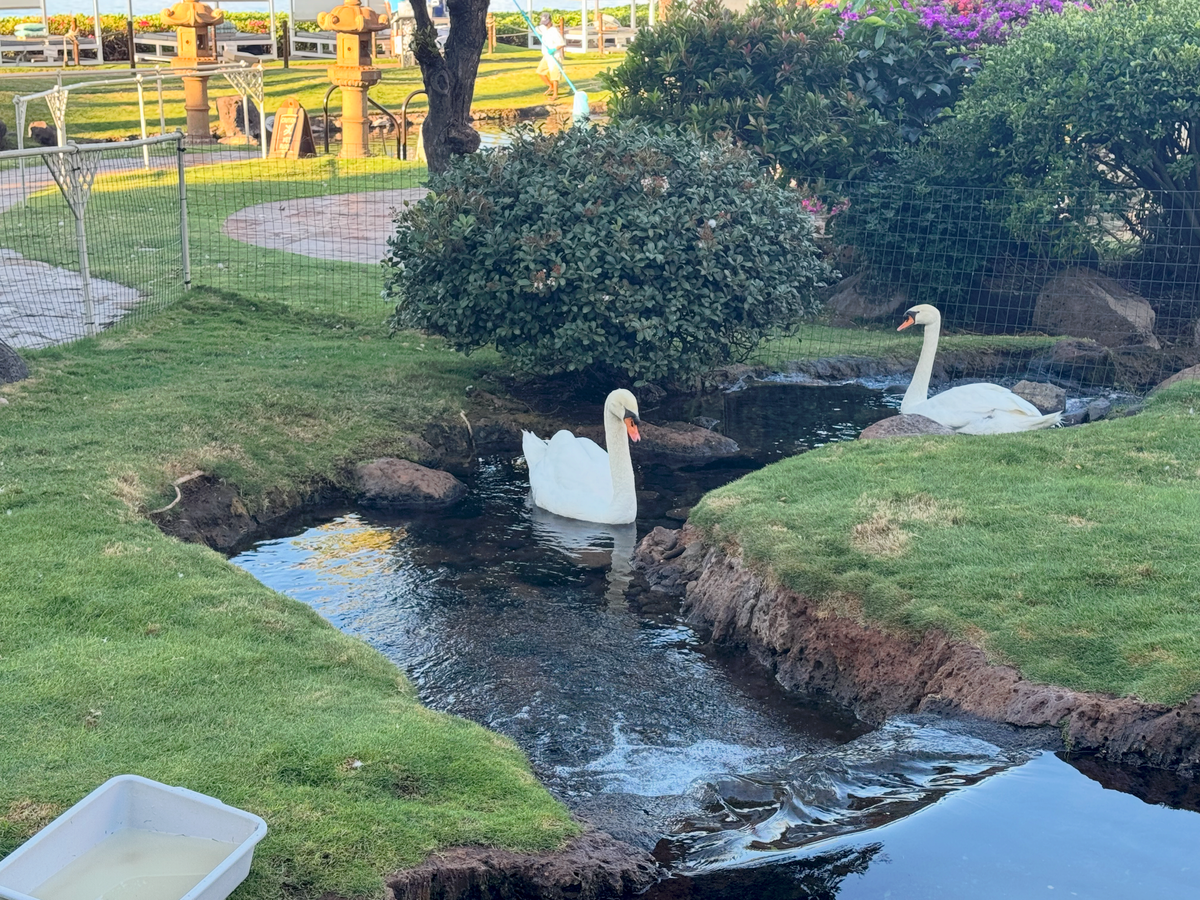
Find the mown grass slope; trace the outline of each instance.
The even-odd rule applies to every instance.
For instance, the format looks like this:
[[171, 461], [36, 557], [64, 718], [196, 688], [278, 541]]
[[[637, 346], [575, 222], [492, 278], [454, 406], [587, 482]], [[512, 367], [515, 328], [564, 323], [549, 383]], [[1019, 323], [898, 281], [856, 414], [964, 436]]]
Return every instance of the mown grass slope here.
[[404, 447], [403, 434], [433, 417], [456, 412], [464, 387], [496, 361], [486, 354], [467, 360], [415, 335], [387, 339], [380, 326], [195, 291], [185, 302], [153, 318], [66, 348], [30, 353], [31, 380], [0, 389], [0, 501], [0, 835], [0, 855], [10, 851], [54, 815], [112, 775], [129, 771], [201, 791], [264, 816], [271, 827], [239, 898], [381, 895], [383, 875], [440, 847], [471, 842], [532, 849], [553, 848], [575, 829], [566, 812], [534, 779], [523, 756], [508, 739], [421, 706], [403, 675], [379, 654], [320, 620], [309, 608], [269, 590], [214, 552], [163, 536], [143, 514], [173, 498], [170, 481], [195, 467], [237, 484], [249, 506], [261, 505], [271, 492], [342, 476], [349, 462]]
[[1077, 689], [1136, 696], [1152, 702], [1179, 703], [1200, 691], [1200, 388], [1193, 381], [1156, 394], [1141, 415], [1077, 427], [1015, 435], [926, 437], [835, 444], [780, 462], [709, 494], [692, 512], [692, 521], [761, 571], [835, 609], [890, 628], [916, 633], [935, 627], [983, 646], [991, 659], [1013, 664], [1029, 678]]

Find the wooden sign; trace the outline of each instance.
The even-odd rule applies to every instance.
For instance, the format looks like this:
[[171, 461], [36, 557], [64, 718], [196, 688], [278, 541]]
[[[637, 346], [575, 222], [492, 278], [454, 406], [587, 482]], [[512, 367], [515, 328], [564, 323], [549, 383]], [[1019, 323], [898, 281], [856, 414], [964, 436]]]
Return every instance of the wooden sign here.
[[296, 159], [316, 156], [315, 146], [307, 113], [296, 98], [292, 97], [285, 100], [276, 111], [269, 154], [270, 158]]

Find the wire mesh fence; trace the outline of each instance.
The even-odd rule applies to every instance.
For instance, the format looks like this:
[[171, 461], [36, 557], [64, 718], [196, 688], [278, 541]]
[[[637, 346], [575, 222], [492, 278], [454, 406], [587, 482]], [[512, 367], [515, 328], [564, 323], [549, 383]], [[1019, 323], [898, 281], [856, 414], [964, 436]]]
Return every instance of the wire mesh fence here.
[[1200, 230], [1195, 226], [1198, 198], [1188, 194], [1135, 191], [1069, 194], [1061, 191], [963, 188], [867, 180], [856, 182], [823, 182], [806, 187], [805, 205], [813, 212], [821, 245], [837, 273], [819, 318], [792, 326], [758, 348], [750, 362], [826, 375], [856, 369], [845, 357], [871, 357], [880, 375], [909, 366], [920, 350], [921, 336], [895, 332], [906, 308], [930, 303], [941, 311], [943, 331], [938, 360], [942, 378], [1032, 379], [1059, 383], [1066, 387], [1109, 387], [1142, 392], [1181, 368], [1200, 363]]
[[[1200, 363], [1200, 230], [1192, 225], [1200, 197], [1128, 191], [1065, 197], [1061, 192], [938, 187], [866, 181], [803, 186], [823, 251], [836, 272], [819, 316], [782, 326], [746, 360], [771, 369], [825, 378], [907, 375], [921, 348], [920, 328], [897, 333], [905, 309], [924, 302], [941, 310], [942, 324], [935, 379], [1048, 380], [1069, 388], [1111, 388], [1140, 393], [1182, 368]], [[370, 158], [260, 159], [256, 149], [189, 149], [186, 185], [192, 283], [261, 300], [381, 322], [390, 314], [381, 265], [398, 211], [424, 195], [425, 167], [382, 152], [396, 148], [377, 137]], [[87, 151], [99, 160], [85, 219], [97, 329], [147, 313], [181, 296], [183, 262], [175, 144], [156, 144], [147, 169], [136, 141]], [[0, 156], [0, 266], [5, 273], [2, 341], [29, 348], [87, 333], [77, 279], [81, 270], [73, 214], [44, 162], [30, 161], [26, 168], [30, 199], [21, 206], [17, 163]]]
[[[64, 343], [152, 313], [177, 300], [185, 286], [184, 237], [179, 177], [178, 134], [120, 145], [77, 145], [0, 153], [0, 285], [0, 340], [15, 348], [35, 348]], [[152, 167], [144, 168], [143, 145], [154, 149]]]
[[280, 301], [301, 309], [348, 315], [381, 321], [392, 308], [382, 297], [384, 273], [382, 265], [396, 212], [425, 194], [423, 165], [376, 155], [359, 160], [319, 157], [313, 159], [252, 161], [195, 167], [187, 170], [193, 283], [256, 299]]

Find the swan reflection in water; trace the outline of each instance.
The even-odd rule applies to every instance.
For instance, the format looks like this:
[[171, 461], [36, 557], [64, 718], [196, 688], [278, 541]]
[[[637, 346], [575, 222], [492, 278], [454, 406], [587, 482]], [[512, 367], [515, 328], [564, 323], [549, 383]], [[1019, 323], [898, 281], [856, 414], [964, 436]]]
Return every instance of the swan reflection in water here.
[[607, 568], [605, 599], [610, 608], [626, 606], [626, 596], [633, 577], [633, 557], [637, 536], [635, 524], [609, 525], [562, 517], [546, 511], [527, 500], [526, 504], [535, 539], [541, 544], [560, 552], [576, 564], [592, 569]]

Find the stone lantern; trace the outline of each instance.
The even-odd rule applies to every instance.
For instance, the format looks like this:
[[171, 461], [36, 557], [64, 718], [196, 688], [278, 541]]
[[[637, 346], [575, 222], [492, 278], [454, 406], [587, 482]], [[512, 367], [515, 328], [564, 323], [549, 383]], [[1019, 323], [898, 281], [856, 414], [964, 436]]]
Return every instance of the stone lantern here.
[[369, 156], [367, 108], [367, 89], [381, 79], [381, 70], [372, 65], [374, 34], [388, 27], [388, 13], [379, 14], [371, 8], [362, 6], [361, 0], [348, 0], [342, 5], [317, 17], [320, 28], [337, 33], [337, 64], [327, 70], [331, 82], [342, 88], [342, 158], [356, 158]]
[[[224, 21], [223, 12], [196, 0], [182, 0], [171, 7], [162, 11], [162, 19], [166, 24], [176, 27], [178, 44], [177, 54], [172, 60], [172, 66], [178, 68], [193, 68], [216, 63], [215, 26]], [[209, 75], [183, 76], [184, 94], [188, 138], [193, 141], [211, 141], [207, 84]]]

